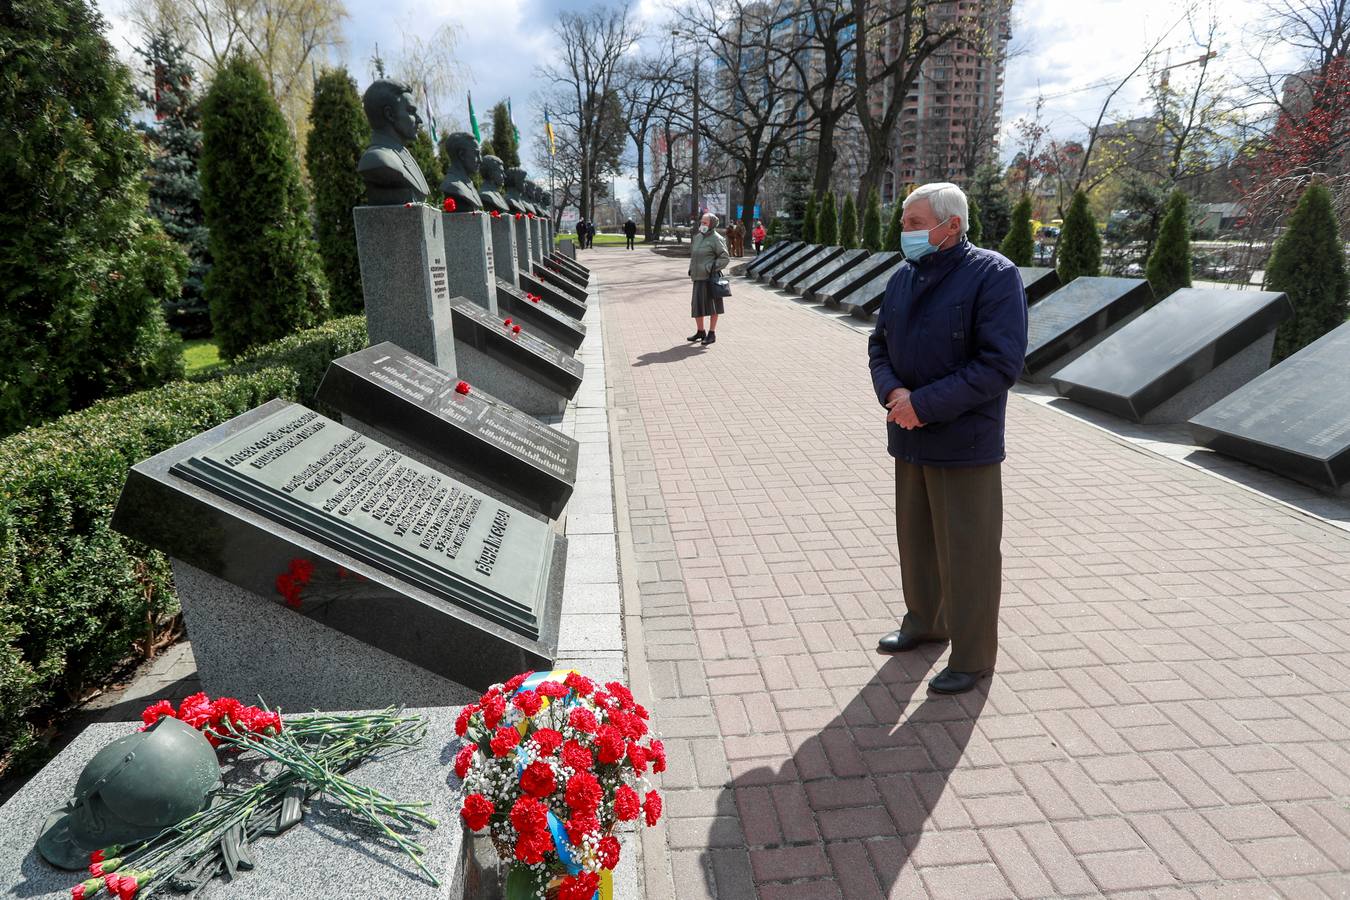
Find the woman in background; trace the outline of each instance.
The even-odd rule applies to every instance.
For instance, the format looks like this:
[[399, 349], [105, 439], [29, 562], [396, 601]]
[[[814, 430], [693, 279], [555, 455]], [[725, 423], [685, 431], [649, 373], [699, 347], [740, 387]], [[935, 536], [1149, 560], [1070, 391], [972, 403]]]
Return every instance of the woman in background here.
[[[714, 214], [708, 213], [702, 217], [700, 226], [692, 238], [689, 272], [693, 285], [691, 307], [691, 315], [696, 321], [697, 331], [686, 341], [699, 342], [704, 346], [714, 343], [716, 339], [715, 331], [719, 315], [724, 314], [724, 302], [722, 298], [711, 297], [708, 289], [710, 276], [715, 272], [719, 272], [729, 264], [730, 258], [725, 240], [717, 230], [718, 219]], [[710, 321], [705, 331], [704, 317], [709, 317]]]

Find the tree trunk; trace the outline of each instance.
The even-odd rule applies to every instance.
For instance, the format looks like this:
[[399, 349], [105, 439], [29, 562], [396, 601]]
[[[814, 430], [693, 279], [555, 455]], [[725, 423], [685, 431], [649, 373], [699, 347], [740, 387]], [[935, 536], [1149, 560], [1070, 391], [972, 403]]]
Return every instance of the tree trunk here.
[[[889, 141], [885, 135], [868, 136], [868, 160], [859, 184], [859, 194], [865, 198], [874, 187], [880, 194], [885, 173], [890, 166], [892, 154]], [[892, 200], [900, 199], [898, 189], [897, 194]]]
[[818, 197], [829, 190], [831, 176], [837, 156], [834, 145], [837, 117], [824, 111], [819, 118], [819, 128], [820, 134], [817, 150], [812, 192]]

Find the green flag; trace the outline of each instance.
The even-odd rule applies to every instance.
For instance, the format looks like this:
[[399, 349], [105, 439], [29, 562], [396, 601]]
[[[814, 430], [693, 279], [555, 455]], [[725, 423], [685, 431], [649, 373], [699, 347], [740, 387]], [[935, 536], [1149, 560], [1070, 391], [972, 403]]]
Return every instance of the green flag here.
[[472, 102], [471, 93], [468, 93], [468, 112], [470, 120], [471, 128], [475, 140], [481, 144], [481, 135], [478, 122], [474, 110]]
[[518, 129], [514, 124], [513, 115], [511, 109], [511, 101], [508, 97], [508, 118], [511, 124], [513, 135], [513, 139], [516, 146], [520, 147], [520, 135]]

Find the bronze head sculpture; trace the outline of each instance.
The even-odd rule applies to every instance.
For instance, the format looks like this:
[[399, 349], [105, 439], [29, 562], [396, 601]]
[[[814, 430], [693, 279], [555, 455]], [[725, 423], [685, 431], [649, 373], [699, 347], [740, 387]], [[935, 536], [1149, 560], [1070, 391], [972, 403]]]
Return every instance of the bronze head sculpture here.
[[526, 181], [526, 170], [521, 167], [513, 167], [506, 170], [506, 198], [513, 212], [525, 213], [529, 211], [524, 196], [524, 192]]
[[482, 159], [481, 151], [477, 142], [470, 133], [456, 132], [445, 136], [442, 141], [449, 164], [446, 174], [439, 188], [446, 197], [454, 199], [457, 211], [464, 212], [483, 209], [484, 204], [473, 183], [473, 176], [479, 173]]
[[417, 163], [405, 147], [416, 138], [421, 122], [410, 87], [398, 82], [383, 79], [372, 82], [363, 95], [363, 106], [372, 131], [371, 143], [359, 161], [358, 170], [366, 184], [368, 205], [397, 205], [424, 201], [429, 191], [425, 177]]
[[82, 771], [68, 803], [48, 817], [37, 843], [38, 852], [52, 865], [73, 871], [87, 867], [92, 852], [113, 845], [126, 845], [144, 841], [207, 807], [221, 784], [221, 772], [214, 749], [200, 731], [175, 718], [165, 716], [148, 729], [120, 738], [98, 752]]
[[506, 172], [503, 161], [496, 156], [486, 155], [481, 158], [480, 170], [483, 177], [481, 188], [479, 192], [484, 208], [506, 214], [514, 211], [504, 196]]

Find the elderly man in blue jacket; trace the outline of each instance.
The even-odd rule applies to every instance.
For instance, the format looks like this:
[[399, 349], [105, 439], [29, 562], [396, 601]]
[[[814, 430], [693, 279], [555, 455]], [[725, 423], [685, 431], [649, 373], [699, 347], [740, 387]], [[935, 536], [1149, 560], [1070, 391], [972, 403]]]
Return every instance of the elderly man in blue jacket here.
[[949, 665], [930, 682], [931, 691], [963, 694], [994, 670], [997, 651], [997, 621], [1001, 590], [1002, 470], [1007, 393], [1022, 370], [1027, 343], [1026, 299], [1019, 274], [1009, 259], [966, 241], [968, 202], [961, 189], [947, 182], [919, 187], [904, 200], [902, 246], [906, 259], [889, 281], [869, 345], [870, 368], [877, 397], [887, 410], [888, 452], [895, 459], [897, 533], [906, 613], [899, 629], [879, 639], [880, 652], [906, 652], [927, 642], [951, 642]]

